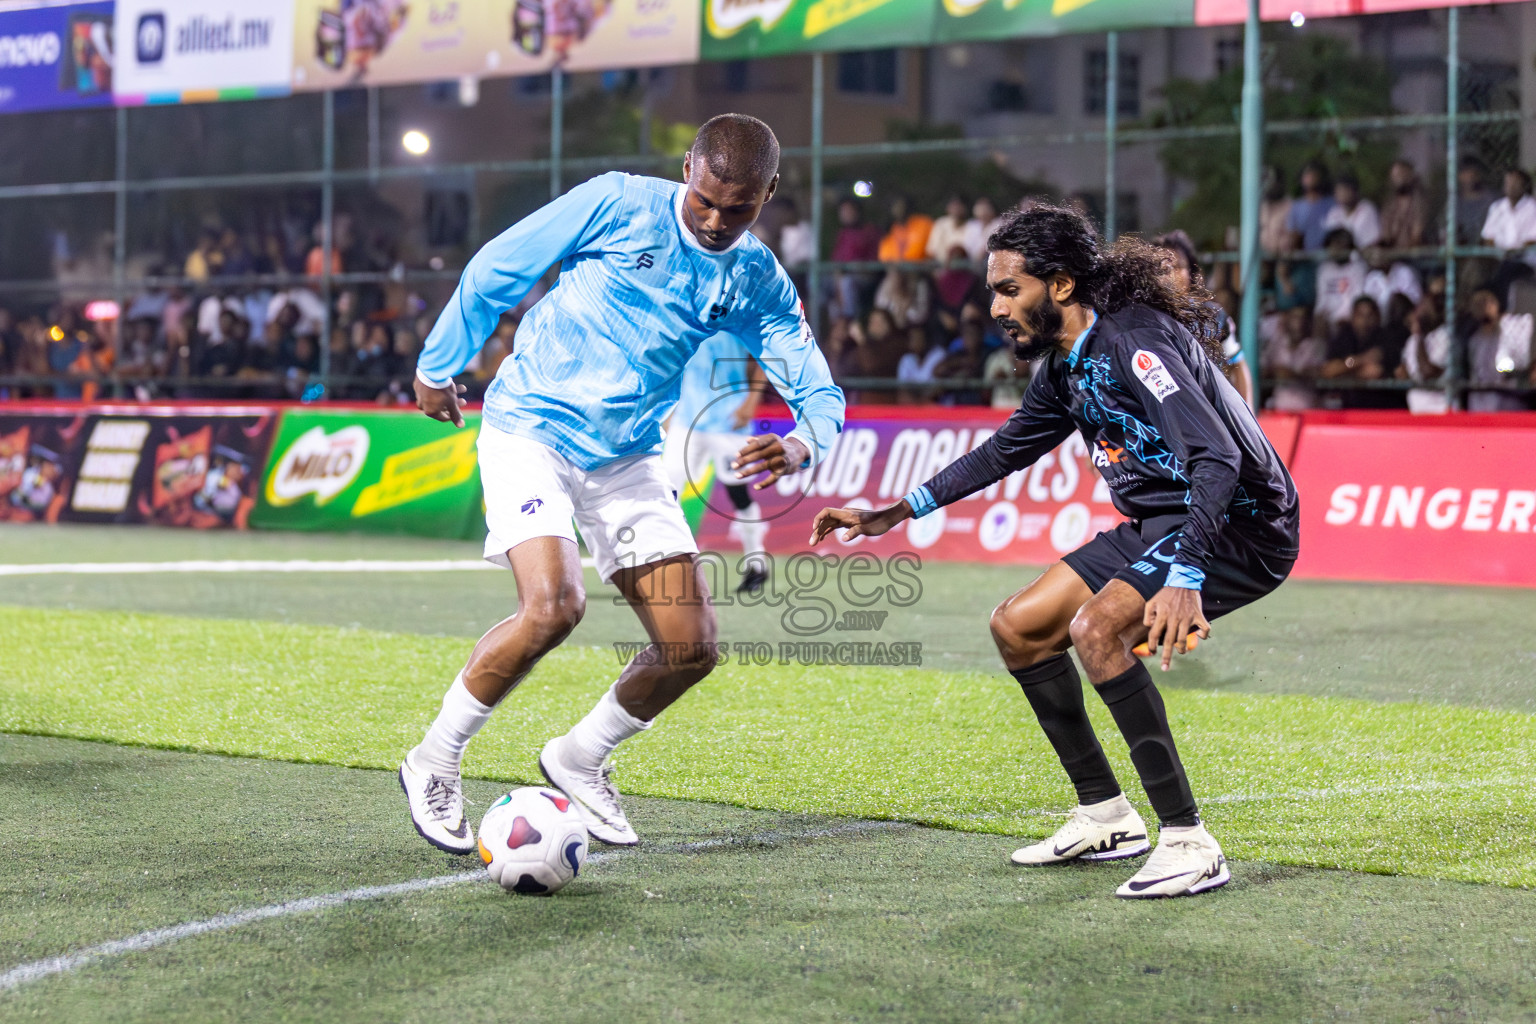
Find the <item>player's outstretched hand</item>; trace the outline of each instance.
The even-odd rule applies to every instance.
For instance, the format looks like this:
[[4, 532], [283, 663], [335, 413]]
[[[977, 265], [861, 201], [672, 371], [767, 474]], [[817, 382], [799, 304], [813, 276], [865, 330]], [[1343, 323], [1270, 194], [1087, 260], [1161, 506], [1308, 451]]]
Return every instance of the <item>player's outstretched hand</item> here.
[[1144, 625], [1149, 627], [1147, 645], [1150, 652], [1156, 653], [1161, 646], [1161, 666], [1164, 671], [1169, 670], [1174, 652], [1186, 653], [1188, 636], [1193, 632], [1202, 640], [1209, 638], [1211, 626], [1203, 614], [1201, 596], [1198, 590], [1175, 587], [1164, 587], [1147, 602], [1144, 617]]
[[445, 422], [450, 422], [456, 427], [462, 427], [464, 423], [461, 411], [462, 405], [461, 396], [468, 390], [465, 386], [451, 383], [447, 388], [432, 388], [417, 378], [413, 381], [417, 407], [431, 418]]
[[752, 437], [738, 453], [731, 466], [741, 481], [767, 472], [767, 477], [753, 485], [753, 490], [760, 490], [769, 486], [782, 477], [798, 471], [810, 459], [810, 453], [804, 443], [793, 437], [786, 438], [770, 433]]
[[834, 530], [843, 529], [842, 540], [849, 541], [862, 536], [873, 537], [883, 535], [910, 515], [910, 507], [903, 501], [881, 511], [853, 508], [824, 508], [814, 518], [810, 546], [816, 546]]

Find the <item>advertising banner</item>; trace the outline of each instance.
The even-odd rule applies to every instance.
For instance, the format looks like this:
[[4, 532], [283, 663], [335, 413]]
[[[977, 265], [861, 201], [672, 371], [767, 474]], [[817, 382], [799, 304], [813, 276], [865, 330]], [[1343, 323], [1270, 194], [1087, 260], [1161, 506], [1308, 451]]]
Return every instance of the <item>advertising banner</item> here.
[[258, 408], [205, 409], [117, 407], [92, 411], [77, 428], [57, 520], [92, 523], [133, 523], [200, 528], [247, 528], [276, 418], [274, 410]]
[[113, 101], [113, 3], [107, 2], [12, 6], [0, 11], [0, 113], [110, 105]]
[[999, 39], [1150, 27], [1188, 26], [1194, 22], [1194, 0], [942, 0], [942, 12], [937, 20], [936, 37], [938, 42]]
[[544, 73], [558, 64], [572, 71], [692, 63], [698, 60], [700, 11], [695, 0], [414, 0], [296, 0], [291, 62], [293, 88], [306, 90], [451, 79], [467, 76], [502, 76]]
[[702, 58], [728, 60], [818, 50], [849, 50], [922, 45], [932, 42], [940, 9], [939, 0], [704, 0], [704, 29], [700, 47]]
[[[1267, 21], [1290, 20], [1295, 13], [1310, 18], [1373, 14], [1479, 4], [1520, 2], [1520, 0], [1261, 0], [1260, 17]], [[1200, 25], [1238, 24], [1246, 21], [1248, 0], [1195, 0], [1195, 22]]]
[[1307, 421], [1302, 428], [1295, 475], [1302, 499], [1302, 552], [1295, 574], [1315, 578], [1536, 586], [1536, 467], [1529, 456], [1536, 439], [1536, 416], [1501, 414], [1447, 418], [1442, 423], [1335, 423]]
[[[1082, 438], [1074, 435], [1040, 461], [977, 494], [903, 525], [883, 537], [852, 542], [882, 556], [908, 550], [933, 560], [1048, 564], [1123, 520]], [[812, 475], [787, 477], [757, 497], [769, 522], [768, 548], [776, 552], [803, 551], [815, 513], [828, 506], [877, 508], [892, 504], [954, 460], [983, 443], [1007, 416], [989, 409], [923, 410], [857, 406], [850, 408], [845, 429], [827, 460]], [[736, 551], [740, 544], [730, 533], [734, 509], [711, 479], [693, 482], [705, 509], [696, 531], [702, 548], [723, 551]], [[1289, 461], [1295, 451], [1302, 418], [1294, 415], [1262, 415], [1259, 422], [1283, 459]], [[767, 418], [754, 424], [754, 431], [785, 433], [794, 425], [789, 419]]]
[[478, 413], [465, 414], [466, 427], [455, 431], [414, 411], [319, 411], [306, 408], [287, 410], [282, 417], [251, 524], [261, 529], [364, 531], [443, 537], [475, 537], [483, 535], [482, 500], [475, 443], [480, 420]]
[[88, 417], [83, 411], [7, 413], [0, 406], [0, 522], [57, 522], [70, 488], [77, 461], [78, 442]]
[[115, 88], [119, 105], [133, 105], [251, 98], [287, 94], [293, 43], [293, 5], [288, 2], [251, 3], [246, 0], [117, 0], [115, 25], [119, 47]]
[[[858, 546], [880, 556], [907, 550], [937, 560], [1045, 564], [1122, 521], [1081, 437], [1075, 435], [1034, 465], [970, 497], [902, 525], [883, 537], [830, 543], [830, 552]], [[926, 417], [918, 410], [903, 418], [861, 418], [854, 409], [831, 454], [813, 474], [790, 476], [756, 496], [769, 522], [768, 548], [780, 552], [803, 550], [815, 514], [827, 506], [878, 508], [896, 501], [945, 466], [985, 441], [1006, 417], [995, 411], [980, 408], [944, 418]], [[733, 508], [718, 489], [709, 496], [699, 541], [703, 549], [736, 551], [740, 544], [728, 536]], [[788, 419], [759, 421], [754, 429], [786, 434], [793, 424]]]

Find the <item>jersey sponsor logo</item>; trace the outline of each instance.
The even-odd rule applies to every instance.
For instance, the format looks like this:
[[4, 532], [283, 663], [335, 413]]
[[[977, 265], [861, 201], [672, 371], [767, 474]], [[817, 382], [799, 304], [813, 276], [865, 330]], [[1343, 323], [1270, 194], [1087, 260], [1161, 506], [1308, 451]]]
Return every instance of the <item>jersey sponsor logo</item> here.
[[1132, 359], [1134, 373], [1159, 403], [1180, 390], [1178, 385], [1159, 357], [1148, 350], [1137, 350]]
[[535, 496], [526, 501], [521, 505], [520, 510], [525, 514], [530, 515], [535, 514], [544, 503], [542, 499]]
[[1100, 438], [1096, 443], [1098, 447], [1092, 451], [1092, 460], [1095, 466], [1106, 470], [1111, 466], [1122, 462], [1124, 458], [1125, 448], [1114, 448]]
[[642, 252], [636, 260], [636, 269], [648, 269], [654, 266], [654, 258], [650, 252]]

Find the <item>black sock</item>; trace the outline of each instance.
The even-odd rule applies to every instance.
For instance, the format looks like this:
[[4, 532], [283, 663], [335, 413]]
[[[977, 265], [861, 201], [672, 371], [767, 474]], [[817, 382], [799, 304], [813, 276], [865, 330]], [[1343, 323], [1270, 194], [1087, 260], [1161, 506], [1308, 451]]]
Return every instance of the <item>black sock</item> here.
[[726, 485], [724, 489], [734, 508], [738, 511], [744, 511], [752, 506], [753, 501], [747, 485]]
[[1077, 792], [1079, 804], [1091, 804], [1110, 799], [1120, 794], [1121, 790], [1089, 721], [1084, 702], [1080, 678], [1068, 655], [1063, 653], [1024, 669], [1016, 670], [1011, 673], [1019, 683]]
[[1108, 707], [1128, 745], [1131, 759], [1162, 826], [1192, 826], [1200, 823], [1197, 808], [1171, 734], [1163, 701], [1146, 666], [1138, 660], [1130, 669], [1097, 687], [1100, 696]]

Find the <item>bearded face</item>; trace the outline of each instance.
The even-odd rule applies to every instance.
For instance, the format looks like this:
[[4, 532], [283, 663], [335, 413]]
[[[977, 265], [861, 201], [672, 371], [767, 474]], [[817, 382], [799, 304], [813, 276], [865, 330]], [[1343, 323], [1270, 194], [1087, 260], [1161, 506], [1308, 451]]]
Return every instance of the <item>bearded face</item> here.
[[997, 251], [990, 254], [988, 265], [988, 283], [994, 293], [990, 314], [1013, 343], [1016, 356], [1027, 361], [1039, 360], [1047, 355], [1059, 343], [1064, 321], [1061, 310], [1051, 298], [1044, 282], [1024, 272], [1023, 258], [1015, 252]]

